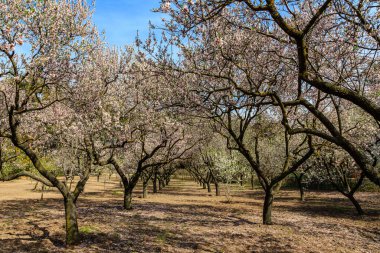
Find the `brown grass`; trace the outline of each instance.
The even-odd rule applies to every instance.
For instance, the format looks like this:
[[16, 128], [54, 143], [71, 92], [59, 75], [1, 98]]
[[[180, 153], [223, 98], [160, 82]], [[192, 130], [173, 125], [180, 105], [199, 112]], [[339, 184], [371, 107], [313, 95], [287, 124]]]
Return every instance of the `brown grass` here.
[[141, 192], [139, 187], [135, 192], [133, 211], [125, 211], [121, 208], [122, 202], [122, 192], [116, 179], [104, 183], [103, 178], [99, 184], [92, 177], [85, 192], [78, 201], [79, 223], [83, 238], [81, 244], [72, 248], [64, 248], [64, 212], [61, 197], [55, 190], [45, 192], [43, 201], [39, 200], [41, 193], [32, 191], [35, 184], [28, 180], [0, 183], [0, 252], [380, 252], [380, 193], [359, 193], [357, 197], [368, 214], [363, 217], [357, 216], [350, 202], [336, 193], [326, 192], [308, 192], [306, 203], [299, 202], [297, 191], [281, 191], [275, 198], [273, 214], [274, 225], [268, 226], [261, 225], [261, 207], [263, 195], [259, 189], [254, 191], [234, 186], [232, 202], [227, 202], [225, 196], [216, 197], [192, 182], [175, 180], [159, 194], [150, 194], [147, 199], [140, 198]]

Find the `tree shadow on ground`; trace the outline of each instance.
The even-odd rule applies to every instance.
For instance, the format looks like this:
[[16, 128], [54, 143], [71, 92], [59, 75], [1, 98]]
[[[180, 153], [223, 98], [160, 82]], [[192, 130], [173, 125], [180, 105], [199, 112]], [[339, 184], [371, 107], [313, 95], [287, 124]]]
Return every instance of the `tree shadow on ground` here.
[[[320, 198], [312, 197], [303, 202], [295, 200], [293, 205], [275, 204], [275, 209], [282, 211], [286, 211], [294, 213], [298, 213], [306, 215], [313, 217], [324, 217], [343, 218], [355, 220], [361, 220], [374, 221], [380, 219], [380, 210], [376, 207], [372, 206], [370, 203], [362, 201], [361, 205], [366, 214], [361, 216], [357, 214], [356, 210], [349, 200], [342, 198], [336, 197], [324, 198]], [[286, 198], [282, 198], [281, 201], [287, 200]]]
[[[365, 215], [361, 216], [357, 214], [356, 210], [352, 203], [346, 198], [342, 196], [339, 196], [339, 193], [331, 194], [331, 192], [323, 191], [316, 191], [310, 192], [311, 196], [306, 196], [306, 201], [300, 201], [297, 195], [290, 191], [281, 191], [274, 196], [274, 212], [279, 211], [285, 211], [304, 214], [314, 217], [323, 217], [346, 218], [354, 220], [360, 220], [365, 219], [369, 221], [374, 221], [380, 219], [380, 211], [379, 206], [369, 201], [358, 198], [358, 200], [365, 212]], [[244, 196], [260, 201], [264, 201], [264, 193], [259, 191], [251, 191], [241, 194]], [[238, 203], [244, 205], [258, 205], [255, 203], [244, 201], [231, 201], [234, 203]]]
[[[245, 209], [232, 205], [208, 205], [202, 202], [170, 203], [155, 202], [148, 199], [134, 202], [134, 209], [130, 211], [122, 210], [122, 195], [116, 197], [112, 192], [121, 189], [110, 189], [106, 192], [86, 192], [78, 202], [79, 225], [82, 233], [82, 240], [80, 244], [71, 249], [66, 248], [64, 242], [64, 216], [63, 201], [59, 199], [2, 201], [0, 205], [0, 252], [152, 252], [215, 252], [222, 251], [220, 244], [225, 240], [234, 240], [234, 236], [249, 246], [244, 252], [294, 252], [292, 246], [268, 233], [255, 235], [240, 233], [235, 234], [230, 231], [222, 231], [225, 226], [233, 230], [243, 227], [248, 227], [253, 231], [261, 225], [246, 217], [255, 214], [246, 205], [258, 205], [251, 202], [237, 201], [233, 204], [245, 204]], [[283, 211], [315, 217], [319, 216], [342, 217], [355, 220], [360, 219], [351, 212], [354, 211], [345, 200], [340, 198], [310, 197], [307, 203], [300, 203], [286, 192], [276, 197], [275, 201], [274, 214]], [[375, 240], [380, 237], [379, 231], [363, 228], [356, 230], [364, 239]], [[179, 191], [175, 186], [163, 189], [162, 194], [171, 195], [177, 195], [191, 194], [191, 191]], [[277, 224], [296, 228], [296, 223], [279, 217]], [[246, 192], [250, 197], [262, 199], [264, 194], [258, 191]], [[378, 210], [374, 209], [374, 215], [364, 219], [374, 220], [380, 217]], [[330, 226], [334, 225], [315, 222], [315, 227]], [[216, 227], [221, 227], [220, 233], [208, 232]], [[194, 227], [204, 229], [202, 233], [193, 230]], [[262, 213], [256, 213], [257, 218]], [[227, 247], [226, 252], [232, 252]], [[350, 230], [349, 225], [344, 228]]]
[[[226, 210], [221, 207], [202, 205], [195, 206], [183, 204], [165, 204], [150, 202], [136, 203], [134, 209], [130, 211], [123, 210], [118, 200], [111, 199], [105, 203], [89, 199], [83, 199], [78, 204], [79, 223], [80, 227], [103, 227], [92, 231], [81, 231], [82, 242], [73, 248], [74, 252], [80, 252], [88, 250], [92, 252], [164, 252], [168, 248], [173, 248], [184, 251], [197, 252], [217, 252], [217, 246], [210, 245], [206, 238], [210, 239], [210, 235], [202, 234], [192, 234], [185, 228], [181, 230], [171, 224], [187, 224], [190, 230], [192, 226], [205, 227], [212, 227], [217, 223], [221, 227], [225, 226], [258, 225], [251, 221], [235, 215], [232, 208], [232, 216], [223, 214]], [[43, 201], [26, 200], [1, 202], [0, 223], [3, 224], [4, 213], [10, 219], [18, 219], [18, 224], [9, 224], [8, 228], [18, 232], [0, 233], [2, 237], [9, 237], [0, 240], [0, 252], [65, 252], [69, 249], [64, 245], [64, 228], [62, 224], [64, 220], [63, 205], [59, 199], [47, 199]], [[102, 231], [105, 223], [110, 225], [109, 230]], [[61, 227], [50, 221], [59, 220]], [[146, 218], [146, 213], [154, 214]], [[144, 215], [140, 214], [144, 210]], [[229, 236], [228, 232], [225, 236]]]

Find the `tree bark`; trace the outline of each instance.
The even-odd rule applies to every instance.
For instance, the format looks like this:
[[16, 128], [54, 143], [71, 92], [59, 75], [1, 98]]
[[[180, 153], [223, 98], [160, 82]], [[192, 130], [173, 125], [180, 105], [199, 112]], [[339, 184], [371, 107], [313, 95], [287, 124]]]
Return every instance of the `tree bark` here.
[[148, 184], [149, 181], [145, 182], [143, 182], [143, 198], [147, 198], [148, 192], [147, 190]]
[[265, 197], [263, 209], [263, 224], [267, 225], [271, 225], [272, 223], [271, 217], [273, 200], [274, 200], [273, 191], [273, 189], [271, 188], [265, 191]]
[[44, 198], [44, 194], [45, 186], [46, 185], [42, 184], [41, 191], [41, 196], [40, 200], [43, 200]]
[[251, 189], [254, 190], [254, 176], [252, 172], [251, 177]]
[[219, 183], [214, 183], [215, 186], [216, 196], [220, 196], [220, 192]]
[[276, 184], [275, 185], [273, 188], [273, 191], [276, 192], [280, 191], [280, 190], [282, 186], [283, 180], [282, 180]]
[[128, 186], [126, 189], [125, 187], [124, 194], [124, 209], [129, 210], [133, 209], [132, 208], [132, 191]]
[[299, 187], [300, 193], [300, 199], [303, 203], [305, 200], [305, 194], [303, 184], [301, 183]]
[[163, 188], [162, 180], [160, 179], [158, 180], [159, 182], [158, 186], [159, 190], [160, 192]]
[[133, 209], [132, 208], [132, 194], [133, 190], [136, 186], [140, 177], [142, 172], [140, 168], [139, 168], [131, 178], [130, 181], [127, 181], [127, 180], [123, 182], [124, 188], [124, 209], [129, 210]]
[[207, 182], [207, 187], [209, 194], [211, 191], [211, 187], [210, 182]]
[[77, 209], [75, 201], [73, 197], [71, 196], [67, 196], [69, 197], [64, 197], [65, 214], [66, 224], [66, 244], [69, 245], [74, 245], [78, 243], [80, 239], [79, 236], [78, 224], [77, 219]]
[[203, 189], [206, 189], [206, 184], [207, 183], [203, 182], [203, 187], [202, 185]]
[[304, 185], [302, 181], [303, 178], [303, 174], [302, 174], [298, 176], [295, 176], [296, 178], [297, 183], [299, 188], [300, 196], [300, 201], [305, 201], [305, 196]]
[[351, 195], [347, 195], [347, 196], [352, 203], [355, 207], [358, 214], [360, 215], [364, 215], [364, 212], [359, 203], [356, 199], [353, 194]]
[[157, 189], [157, 173], [154, 174], [153, 183], [153, 193], [157, 193], [158, 192]]

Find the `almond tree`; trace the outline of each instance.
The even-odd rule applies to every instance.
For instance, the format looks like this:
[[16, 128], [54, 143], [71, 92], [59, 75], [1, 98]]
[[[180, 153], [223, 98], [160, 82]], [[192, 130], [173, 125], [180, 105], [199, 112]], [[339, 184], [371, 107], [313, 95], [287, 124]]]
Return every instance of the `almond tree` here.
[[56, 187], [64, 198], [66, 226], [66, 243], [70, 245], [79, 242], [76, 202], [82, 191], [91, 171], [91, 157], [85, 154], [81, 166], [80, 178], [73, 191], [53, 173], [47, 168], [43, 161], [43, 151], [49, 149], [47, 145], [55, 143], [48, 138], [60, 135], [58, 131], [65, 127], [70, 127], [75, 119], [75, 110], [70, 101], [76, 92], [83, 92], [87, 89], [82, 87], [83, 81], [93, 74], [95, 60], [91, 53], [101, 48], [99, 37], [91, 22], [91, 15], [90, 6], [84, 1], [29, 1], [17, 0], [0, 2], [0, 18], [3, 24], [0, 35], [1, 81], [1, 136], [7, 138], [29, 158], [44, 183]]
[[[310, 134], [336, 144], [350, 154], [360, 168], [371, 181], [379, 185], [379, 167], [373, 165], [376, 158], [368, 154], [368, 147], [373, 145], [378, 140], [380, 109], [377, 101], [379, 86], [377, 43], [373, 29], [376, 25], [376, 6], [364, 1], [341, 1], [335, 6], [332, 1], [299, 1], [295, 2], [266, 0], [267, 1], [164, 1], [159, 10], [169, 14], [170, 18], [166, 24], [172, 44], [180, 48], [183, 58], [189, 59], [182, 66], [181, 71], [219, 79], [229, 83], [236, 89], [248, 95], [278, 97], [273, 104], [302, 112], [302, 119], [308, 118], [308, 122], [302, 122], [293, 129], [285, 125], [291, 135], [302, 133]], [[350, 137], [356, 130], [349, 127], [356, 119], [350, 118], [351, 122], [342, 119], [344, 110], [354, 110], [360, 107], [362, 116], [368, 124], [367, 138], [358, 143]], [[243, 73], [248, 82], [243, 82], [235, 78], [236, 73]], [[288, 93], [286, 97], [278, 92], [288, 87]], [[355, 13], [354, 17], [346, 14], [351, 11]], [[352, 22], [341, 22], [349, 17]], [[257, 69], [263, 73], [257, 77]], [[228, 89], [226, 85], [217, 89]], [[276, 63], [268, 66], [269, 62]], [[279, 77], [284, 80], [279, 82]]]
[[143, 198], [147, 198], [148, 196], [148, 186], [149, 182], [154, 174], [155, 172], [155, 168], [151, 168], [143, 172], [141, 177], [143, 186], [143, 192], [142, 196]]
[[86, 148], [92, 155], [95, 165], [102, 166], [111, 165], [120, 177], [124, 190], [124, 209], [132, 209], [132, 194], [134, 189], [144, 172], [153, 168], [158, 168], [184, 158], [196, 143], [196, 139], [192, 139], [192, 132], [160, 104], [160, 97], [164, 95], [160, 91], [161, 80], [154, 77], [149, 70], [149, 66], [138, 54], [128, 58], [128, 63], [118, 78], [107, 84], [107, 90], [98, 103], [97, 109], [93, 111], [95, 116], [89, 116], [87, 111], [83, 117], [88, 117], [86, 135], [89, 140], [89, 144]]
[[[183, 83], [188, 83], [190, 92], [194, 94], [190, 97], [189, 103], [196, 103], [198, 116], [211, 119], [213, 123], [215, 131], [224, 136], [227, 141], [227, 147], [240, 153], [247, 161], [258, 177], [261, 185], [265, 192], [265, 197], [263, 209], [263, 224], [271, 224], [271, 214], [274, 190], [279, 187], [283, 179], [298, 169], [313, 153], [313, 148], [310, 136], [305, 135], [301, 139], [300, 136], [291, 137], [286, 126], [296, 123], [296, 115], [284, 107], [278, 107], [279, 96], [275, 93], [271, 96], [267, 96], [267, 93], [256, 92], [254, 96], [244, 93], [234, 86], [232, 82], [254, 85], [250, 81], [255, 79], [247, 79], [244, 74], [235, 74], [225, 78], [218, 76], [195, 72], [195, 74], [187, 70], [175, 69], [174, 72], [180, 72]], [[213, 68], [222, 69], [220, 73], [232, 73], [233, 65], [217, 65], [217, 62], [211, 62]], [[269, 149], [271, 137], [278, 141]], [[199, 64], [195, 60], [184, 64]], [[278, 159], [271, 159], [275, 154], [279, 155]], [[264, 82], [259, 84], [263, 88], [267, 87]], [[204, 51], [199, 57], [207, 55]], [[263, 77], [264, 80], [270, 77], [269, 73], [267, 77]]]
[[[226, 18], [239, 29], [255, 30], [279, 41], [292, 39], [298, 58], [298, 69], [299, 79], [326, 93], [346, 99], [360, 107], [376, 119], [380, 121], [380, 107], [367, 96], [346, 86], [344, 80], [339, 82], [327, 80], [328, 76], [318, 73], [318, 68], [313, 67], [314, 60], [309, 53], [309, 43], [320, 34], [319, 25], [325, 21], [332, 22], [330, 27], [324, 27], [326, 30], [332, 28], [334, 32], [341, 32], [341, 28], [347, 28], [346, 33], [340, 33], [347, 38], [351, 39], [350, 35], [359, 29], [366, 34], [353, 34], [357, 36], [366, 36], [370, 38], [363, 43], [378, 43], [378, 34], [375, 29], [378, 22], [378, 5], [370, 2], [361, 0], [355, 1], [336, 1], [335, 5], [333, 0], [315, 1], [307, 0], [294, 2], [288, 1], [277, 2], [273, 0], [211, 1], [164, 0], [159, 10], [169, 14], [173, 19], [167, 22], [169, 29], [186, 33], [190, 31], [198, 25], [205, 22], [216, 19], [222, 16]], [[229, 17], [232, 12], [237, 16], [241, 14], [248, 24], [240, 26]], [[272, 26], [266, 31], [261, 31], [261, 25], [271, 22]], [[287, 36], [278, 37], [271, 32], [281, 30], [282, 34]], [[352, 43], [362, 46], [363, 41], [357, 40]], [[351, 21], [347, 24], [341, 23], [342, 19]], [[348, 30], [353, 27], [357, 28], [352, 31]], [[336, 42], [335, 38], [332, 43]]]
[[316, 157], [316, 167], [314, 168], [319, 174], [318, 178], [322, 179], [326, 179], [335, 189], [348, 198], [355, 207], [358, 214], [363, 216], [364, 212], [354, 195], [358, 190], [362, 184], [365, 176], [363, 172], [358, 171], [356, 165], [349, 156], [343, 152], [334, 150], [330, 150], [323, 153], [323, 155]]
[[249, 167], [242, 156], [237, 152], [233, 152], [227, 149], [224, 138], [216, 134], [211, 134], [207, 140], [202, 144], [197, 153], [193, 158], [193, 164], [186, 169], [199, 181], [207, 185], [208, 190], [211, 190], [210, 183], [212, 182], [215, 187], [215, 195], [220, 197], [220, 189], [222, 183], [226, 185], [227, 189], [226, 195], [229, 195], [230, 189], [229, 187], [231, 183], [240, 181], [242, 175], [246, 174]]
[[307, 185], [306, 180], [304, 180], [308, 177], [308, 173], [312, 168], [312, 164], [308, 161], [302, 165], [299, 170], [296, 171], [292, 173], [297, 183], [299, 189], [300, 195], [300, 201], [305, 201], [305, 185]]
[[[93, 154], [95, 158], [95, 164], [101, 166], [112, 165], [120, 177], [124, 187], [124, 209], [132, 209], [132, 194], [135, 187], [145, 171], [149, 169], [169, 164], [174, 161], [179, 159], [183, 159], [187, 152], [191, 149], [194, 144], [186, 144], [186, 137], [180, 129], [176, 128], [172, 129], [163, 126], [155, 132], [152, 130], [148, 132], [144, 129], [135, 130], [136, 139], [124, 152], [115, 152], [115, 149], [103, 149], [101, 154], [95, 152], [93, 148]], [[116, 159], [117, 153], [122, 156], [120, 160]]]
[[192, 163], [188, 166], [187, 170], [193, 178], [203, 186], [203, 190], [207, 188], [207, 190], [210, 194], [211, 191], [211, 187], [212, 177], [210, 172], [208, 168], [206, 167], [201, 159], [193, 159]]

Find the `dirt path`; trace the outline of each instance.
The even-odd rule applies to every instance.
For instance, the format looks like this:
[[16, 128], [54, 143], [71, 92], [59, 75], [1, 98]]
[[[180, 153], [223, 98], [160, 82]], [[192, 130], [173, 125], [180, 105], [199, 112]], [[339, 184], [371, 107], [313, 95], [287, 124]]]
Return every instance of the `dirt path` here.
[[78, 200], [80, 229], [83, 235], [83, 242], [74, 248], [68, 249], [64, 248], [64, 212], [60, 195], [53, 190], [44, 194], [45, 200], [39, 201], [40, 193], [31, 191], [35, 185], [27, 180], [19, 180], [14, 182], [0, 183], [0, 252], [380, 252], [380, 193], [359, 193], [358, 198], [369, 215], [362, 217], [356, 216], [349, 202], [336, 193], [310, 193], [306, 202], [302, 203], [297, 200], [297, 191], [283, 191], [276, 196], [273, 214], [274, 226], [261, 226], [261, 206], [263, 195], [259, 190], [253, 191], [238, 187], [234, 189], [234, 195], [230, 204], [224, 196], [216, 197], [192, 182], [175, 180], [159, 194], [150, 194], [147, 199], [140, 198], [141, 189], [136, 189], [134, 201], [134, 210], [125, 212], [122, 208], [122, 193], [117, 181], [107, 182], [102, 181], [98, 183], [93, 177], [86, 188], [86, 193]]

